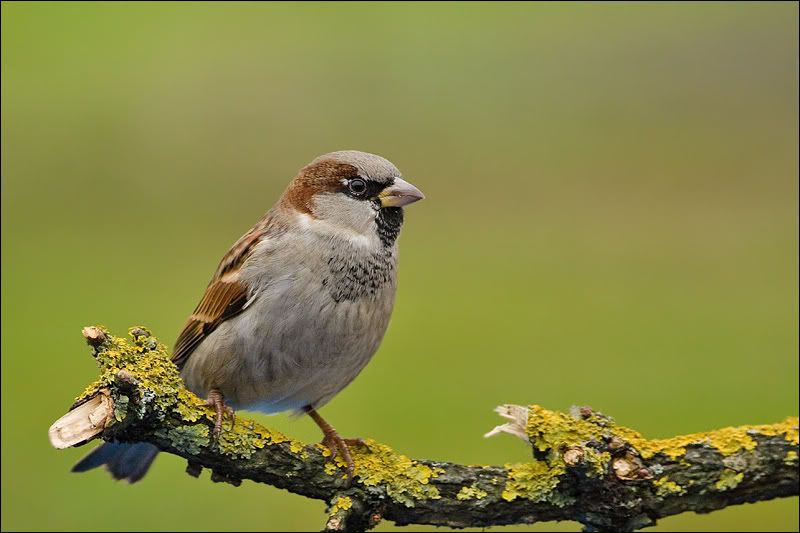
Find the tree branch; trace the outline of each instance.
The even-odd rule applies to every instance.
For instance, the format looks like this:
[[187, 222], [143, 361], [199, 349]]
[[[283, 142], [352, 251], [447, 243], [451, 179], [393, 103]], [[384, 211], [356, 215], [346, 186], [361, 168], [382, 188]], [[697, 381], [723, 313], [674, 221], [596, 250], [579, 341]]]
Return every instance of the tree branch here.
[[170, 362], [167, 350], [142, 327], [130, 330], [132, 340], [114, 337], [99, 327], [83, 329], [101, 370], [100, 378], [80, 395], [71, 410], [50, 428], [51, 443], [58, 448], [81, 445], [94, 438], [153, 443], [162, 450], [188, 459], [188, 473], [198, 476], [204, 467], [212, 471], [211, 480], [239, 484], [245, 479], [272, 485], [308, 497], [323, 500], [330, 506], [326, 531], [368, 530], [384, 518], [398, 523], [459, 527], [480, 527], [557, 520], [579, 521], [590, 531], [630, 531], [654, 524], [657, 519], [687, 511], [708, 512], [731, 505], [798, 494], [798, 420], [795, 416], [779, 424], [733, 428], [652, 441], [589, 408], [574, 408], [570, 415], [537, 407], [501, 406], [497, 411], [510, 421], [487, 434], [510, 433], [532, 446], [532, 462], [499, 466], [470, 466], [427, 460], [412, 460], [373, 440], [352, 451], [356, 467], [354, 482], [348, 488], [342, 460], [328, 461], [330, 452], [321, 445], [306, 445], [241, 417], [216, 443], [211, 437], [214, 413], [184, 387], [176, 367]]

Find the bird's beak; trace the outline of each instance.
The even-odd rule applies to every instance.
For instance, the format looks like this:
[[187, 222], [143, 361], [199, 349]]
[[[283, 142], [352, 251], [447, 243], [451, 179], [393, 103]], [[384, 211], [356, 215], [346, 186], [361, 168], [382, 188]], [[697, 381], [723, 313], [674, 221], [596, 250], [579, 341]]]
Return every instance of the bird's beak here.
[[410, 204], [419, 200], [424, 199], [424, 195], [418, 188], [411, 184], [400, 178], [395, 178], [394, 182], [391, 186], [384, 189], [378, 196], [382, 207], [401, 207]]

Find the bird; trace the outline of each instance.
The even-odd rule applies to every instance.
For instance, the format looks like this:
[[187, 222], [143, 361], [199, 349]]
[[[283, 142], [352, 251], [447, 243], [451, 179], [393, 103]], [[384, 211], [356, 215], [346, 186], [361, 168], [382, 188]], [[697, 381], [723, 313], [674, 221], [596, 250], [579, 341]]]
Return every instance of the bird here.
[[[226, 416], [233, 420], [237, 409], [273, 414], [283, 412], [309, 415], [323, 432], [322, 444], [345, 461], [348, 480], [352, 480], [354, 465], [349, 446], [363, 442], [359, 439], [345, 439], [317, 412], [356, 377], [375, 354], [386, 332], [394, 305], [397, 281], [398, 239], [404, 219], [404, 207], [425, 197], [421, 191], [403, 178], [396, 165], [379, 155], [346, 149], [321, 155], [302, 168], [288, 185], [276, 204], [225, 253], [202, 297], [177, 338], [172, 357], [187, 388], [200, 397], [215, 411], [213, 435], [218, 439]], [[81, 472], [104, 465], [114, 478], [137, 482], [145, 475], [160, 450], [151, 443], [104, 442], [74, 466], [72, 472]]]

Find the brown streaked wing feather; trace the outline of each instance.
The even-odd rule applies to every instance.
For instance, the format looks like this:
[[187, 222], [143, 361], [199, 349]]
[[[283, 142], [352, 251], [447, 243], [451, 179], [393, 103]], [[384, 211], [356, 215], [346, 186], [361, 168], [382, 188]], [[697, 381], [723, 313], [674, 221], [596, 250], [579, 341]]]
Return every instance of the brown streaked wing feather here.
[[239, 313], [247, 302], [250, 288], [239, 280], [239, 269], [266, 232], [269, 221], [263, 220], [238, 240], [222, 260], [202, 299], [192, 314], [178, 337], [171, 360], [181, 369], [191, 354], [201, 342], [223, 322]]
[[247, 301], [248, 291], [245, 285], [236, 281], [232, 282], [215, 281], [208, 288], [202, 300], [195, 311], [191, 316], [178, 338], [172, 360], [181, 369], [189, 356], [202, 340], [207, 336], [221, 323], [241, 311]]

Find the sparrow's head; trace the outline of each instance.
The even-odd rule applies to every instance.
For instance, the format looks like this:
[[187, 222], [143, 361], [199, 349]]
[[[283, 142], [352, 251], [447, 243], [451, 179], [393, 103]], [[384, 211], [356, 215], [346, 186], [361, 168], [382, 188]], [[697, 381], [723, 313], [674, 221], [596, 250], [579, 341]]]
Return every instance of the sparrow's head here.
[[339, 151], [322, 155], [303, 168], [290, 184], [283, 196], [284, 204], [329, 226], [367, 236], [378, 235], [382, 243], [389, 246], [394, 243], [403, 220], [402, 207], [424, 198], [421, 191], [401, 178], [401, 173], [392, 163], [380, 156], [358, 151]]

